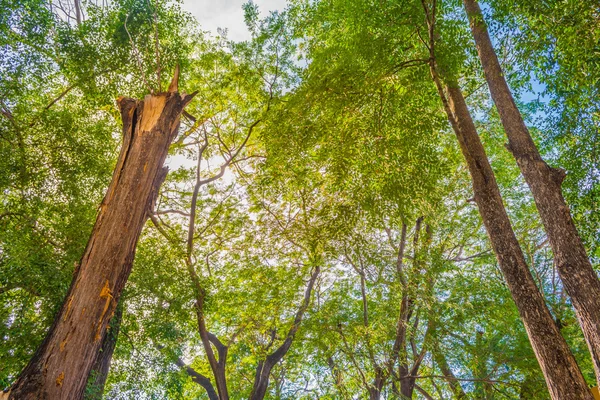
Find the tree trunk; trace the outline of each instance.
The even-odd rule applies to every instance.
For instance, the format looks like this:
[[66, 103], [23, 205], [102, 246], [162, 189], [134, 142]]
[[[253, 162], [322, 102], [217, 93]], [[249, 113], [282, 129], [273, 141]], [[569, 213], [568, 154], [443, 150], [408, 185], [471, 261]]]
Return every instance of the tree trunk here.
[[472, 361], [473, 367], [473, 373], [475, 380], [474, 384], [475, 388], [474, 394], [477, 399], [485, 400], [489, 400], [493, 398], [493, 385], [489, 382], [490, 376], [487, 365], [489, 353], [486, 348], [486, 344], [484, 340], [484, 332], [477, 330], [474, 351], [475, 349], [474, 360]]
[[600, 281], [593, 269], [561, 191], [561, 184], [565, 175], [563, 170], [551, 167], [542, 159], [515, 103], [493, 47], [477, 0], [464, 0], [465, 8], [470, 21], [471, 28], [490, 91], [509, 141], [508, 148], [513, 155], [532, 193], [553, 251], [555, 264], [568, 294], [571, 298], [580, 324], [591, 353], [598, 382], [600, 385]]
[[461, 150], [468, 166], [472, 180], [475, 201], [478, 207], [491, 243], [509, 290], [518, 309], [534, 351], [546, 380], [552, 398], [557, 400], [578, 399], [592, 399], [591, 394], [568, 346], [558, 329], [533, 279], [506, 212], [494, 174], [461, 91], [456, 80], [451, 80], [444, 88], [439, 77], [435, 63], [431, 63], [431, 71], [450, 122], [459, 142]]
[[180, 114], [193, 95], [182, 96], [177, 91], [178, 70], [168, 92], [145, 96], [143, 101], [121, 97], [118, 102], [123, 122], [123, 144], [110, 186], [100, 206], [96, 222], [64, 303], [43, 343], [10, 390], [10, 399], [82, 399], [89, 373], [96, 359], [108, 322], [112, 316], [123, 288], [131, 271], [137, 241], [149, 212], [153, 206], [159, 187], [166, 175], [168, 169], [162, 167], [170, 144], [178, 132]]
[[400, 390], [401, 398], [404, 399], [412, 399], [413, 394], [415, 387], [416, 379], [413, 377], [405, 376], [400, 379]]
[[432, 353], [434, 361], [435, 361], [446, 380], [455, 398], [461, 400], [467, 398], [466, 394], [463, 389], [453, 372], [440, 348], [438, 343], [436, 342], [434, 350]]
[[369, 400], [380, 400], [381, 396], [382, 387], [384, 382], [382, 381], [381, 377], [375, 377], [374, 382], [369, 389]]
[[105, 386], [114, 350], [116, 346], [122, 318], [122, 303], [118, 304], [113, 317], [110, 321], [102, 342], [102, 346], [89, 376], [84, 398], [87, 400], [101, 400], [103, 395]]
[[[415, 300], [412, 298], [413, 294], [409, 294], [410, 290], [418, 291], [418, 278], [414, 288], [409, 288], [408, 279], [404, 276], [401, 281], [403, 285], [403, 295], [401, 301], [400, 314], [401, 318], [400, 347], [402, 351], [399, 361], [398, 374], [399, 378], [401, 398], [412, 398], [415, 386], [415, 378], [411, 375], [415, 375], [418, 370], [420, 363], [415, 360], [415, 364], [411, 367], [408, 361], [408, 352], [407, 348], [409, 340], [407, 336], [407, 330], [415, 305]], [[419, 239], [423, 217], [419, 217], [416, 221], [415, 228], [415, 233], [413, 239], [413, 270], [416, 275], [420, 270], [420, 258]]]
[[304, 314], [308, 308], [315, 283], [320, 272], [320, 266], [315, 266], [310, 278], [301, 304], [297, 311], [292, 325], [289, 330], [283, 343], [277, 349], [267, 356], [265, 360], [259, 362], [256, 372], [252, 391], [249, 397], [250, 400], [260, 400], [264, 399], [268, 388], [270, 375], [272, 369], [276, 364], [282, 360], [289, 350], [302, 321]]

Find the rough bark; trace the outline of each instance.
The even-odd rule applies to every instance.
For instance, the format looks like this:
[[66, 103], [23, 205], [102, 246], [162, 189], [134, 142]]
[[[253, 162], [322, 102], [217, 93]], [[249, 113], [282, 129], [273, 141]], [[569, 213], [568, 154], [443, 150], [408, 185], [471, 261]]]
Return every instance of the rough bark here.
[[252, 391], [250, 395], [250, 400], [261, 400], [265, 397], [268, 387], [271, 370], [277, 363], [281, 361], [290, 348], [296, 333], [299, 328], [303, 318], [304, 314], [308, 308], [315, 283], [320, 272], [320, 267], [316, 266], [312, 273], [301, 304], [296, 313], [293, 324], [290, 328], [283, 343], [273, 352], [267, 356], [264, 361], [259, 362], [255, 376], [255, 379]]
[[445, 76], [446, 84], [442, 83], [435, 55], [435, 22], [436, 18], [435, 1], [431, 9], [422, 1], [428, 29], [430, 61], [430, 71], [451, 126], [458, 140], [461, 151], [467, 164], [471, 177], [475, 200], [499, 265], [524, 325], [533, 349], [546, 381], [551, 397], [557, 400], [578, 399], [592, 400], [592, 396], [569, 348], [557, 327], [531, 274], [506, 212], [494, 174], [457, 81], [451, 76]]
[[558, 329], [531, 274], [506, 212], [494, 174], [461, 91], [456, 81], [450, 80], [444, 88], [441, 82], [435, 65], [432, 61], [431, 72], [445, 107], [448, 118], [457, 137], [471, 176], [475, 200], [509, 290], [521, 316], [531, 344], [546, 380], [552, 398], [557, 400], [578, 399], [592, 399], [591, 394], [568, 346]]
[[571, 298], [592, 357], [597, 378], [600, 385], [600, 281], [593, 269], [562, 193], [561, 186], [565, 174], [563, 170], [551, 167], [542, 158], [530, 134], [516, 105], [491, 42], [483, 16], [477, 0], [463, 0], [488, 85], [508, 139], [507, 147], [511, 152], [532, 193], [553, 252], [555, 264], [568, 294]]
[[118, 338], [122, 316], [122, 302], [117, 307], [113, 316], [109, 323], [109, 325], [102, 341], [102, 345], [95, 362], [90, 373], [84, 398], [87, 400], [98, 400], [102, 399], [107, 378], [113, 354]]
[[180, 114], [193, 95], [180, 95], [177, 91], [178, 70], [168, 92], [145, 96], [143, 101], [121, 97], [118, 102], [123, 122], [123, 144], [110, 186], [100, 206], [96, 222], [64, 303], [44, 341], [11, 389], [10, 399], [82, 399], [89, 373], [94, 363], [108, 324], [130, 273], [140, 232], [157, 196], [158, 188], [166, 176], [167, 170], [163, 165], [170, 144], [178, 132]]

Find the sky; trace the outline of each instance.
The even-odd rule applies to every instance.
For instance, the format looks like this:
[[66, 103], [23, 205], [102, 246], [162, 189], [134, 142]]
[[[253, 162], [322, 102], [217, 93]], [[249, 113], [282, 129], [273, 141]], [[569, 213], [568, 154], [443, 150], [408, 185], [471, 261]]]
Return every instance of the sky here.
[[[200, 23], [203, 30], [212, 32], [213, 36], [217, 34], [217, 28], [226, 28], [228, 31], [228, 39], [236, 41], [249, 40], [250, 36], [245, 24], [242, 6], [248, 0], [183, 0], [183, 8], [195, 16]], [[253, 2], [258, 5], [261, 16], [267, 16], [269, 11], [283, 9], [285, 5], [285, 0], [254, 0]]]
[[[217, 36], [217, 28], [224, 28], [228, 30], [227, 38], [236, 41], [242, 41], [251, 39], [250, 34], [245, 24], [242, 5], [249, 0], [183, 0], [183, 9], [191, 13], [198, 21], [202, 30], [211, 32], [213, 36]], [[285, 6], [286, 0], [254, 0], [253, 2], [258, 5], [261, 18], [268, 15], [269, 11], [278, 10], [282, 10]], [[195, 161], [188, 159], [185, 156], [179, 155], [167, 157], [166, 164], [172, 171], [177, 169], [181, 166], [191, 167], [195, 167]], [[226, 173], [225, 180], [230, 179], [230, 172], [229, 169]]]

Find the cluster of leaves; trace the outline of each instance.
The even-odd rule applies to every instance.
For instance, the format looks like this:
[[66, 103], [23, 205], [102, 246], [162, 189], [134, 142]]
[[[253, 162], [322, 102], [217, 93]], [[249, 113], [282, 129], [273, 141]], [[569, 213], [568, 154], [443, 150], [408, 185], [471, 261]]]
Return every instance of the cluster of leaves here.
[[[184, 117], [168, 161], [171, 168], [154, 211], [140, 239], [133, 271], [122, 298], [123, 317], [105, 396], [109, 398], [208, 398], [207, 390], [194, 379], [201, 375], [216, 384], [202, 333], [207, 330], [227, 347], [225, 373], [231, 398], [249, 397], [260, 366], [291, 337], [293, 343], [270, 373], [269, 399], [372, 397], [379, 378], [382, 398], [399, 398], [404, 367], [412, 371], [414, 398], [545, 398], [545, 384], [473, 202], [469, 179], [430, 76], [425, 17], [421, 1], [290, 1], [287, 9], [262, 18], [252, 2], [243, 6], [252, 41], [237, 43], [202, 33], [178, 5], [166, 1], [124, 0], [100, 4], [86, 3], [80, 23], [57, 3], [38, 0], [0, 1], [0, 321], [0, 384], [8, 387], [40, 343], [68, 287], [74, 267], [82, 253], [117, 154], [120, 132], [114, 99], [120, 95], [139, 97], [165, 87], [176, 64], [183, 70], [181, 87], [199, 91]], [[600, 232], [598, 216], [598, 10], [585, 2], [492, 0], [484, 8], [512, 86], [525, 98], [534, 85], [544, 84], [546, 104], [521, 102], [545, 155], [570, 173], [565, 188], [583, 236], [597, 262]], [[590, 360], [570, 304], [563, 291], [534, 205], [507, 149], [499, 120], [486, 92], [466, 19], [458, 1], [438, 1], [440, 39], [435, 55], [464, 88], [519, 239], [539, 287], [589, 382], [595, 381]], [[290, 337], [307, 293], [310, 301], [295, 332]]]

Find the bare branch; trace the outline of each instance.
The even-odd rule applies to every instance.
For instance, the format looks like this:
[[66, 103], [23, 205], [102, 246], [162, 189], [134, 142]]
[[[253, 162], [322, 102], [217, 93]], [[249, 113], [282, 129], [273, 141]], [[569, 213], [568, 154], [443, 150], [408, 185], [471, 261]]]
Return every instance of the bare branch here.
[[240, 152], [246, 145], [254, 129], [262, 120], [258, 119], [249, 127], [247, 135], [242, 143], [237, 149], [234, 154], [229, 157], [225, 162], [225, 163], [220, 166], [220, 170], [217, 174], [212, 177], [200, 181], [201, 185], [207, 184], [216, 180], [220, 178], [224, 175], [226, 169], [237, 156]]

